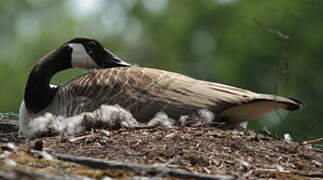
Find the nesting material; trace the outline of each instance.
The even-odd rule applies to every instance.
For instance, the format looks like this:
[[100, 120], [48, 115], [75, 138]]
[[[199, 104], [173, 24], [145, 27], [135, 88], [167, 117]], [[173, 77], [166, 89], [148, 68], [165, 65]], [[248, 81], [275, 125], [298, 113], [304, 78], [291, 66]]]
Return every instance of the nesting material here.
[[99, 109], [93, 112], [88, 112], [84, 113], [74, 116], [70, 117], [56, 116], [50, 113], [46, 113], [42, 116], [37, 117], [31, 120], [21, 135], [26, 138], [32, 138], [44, 136], [55, 135], [70, 135], [80, 133], [92, 128], [103, 129], [108, 129], [131, 128], [141, 127], [160, 126], [169, 127], [182, 126], [188, 122], [194, 121], [195, 122], [199, 122], [211, 123], [215, 118], [214, 114], [208, 110], [202, 109], [195, 114], [191, 115], [183, 115], [178, 119], [173, 119], [169, 117], [166, 113], [162, 112], [158, 112], [151, 120], [144, 124], [137, 121], [130, 112], [123, 108], [118, 105], [102, 105]]

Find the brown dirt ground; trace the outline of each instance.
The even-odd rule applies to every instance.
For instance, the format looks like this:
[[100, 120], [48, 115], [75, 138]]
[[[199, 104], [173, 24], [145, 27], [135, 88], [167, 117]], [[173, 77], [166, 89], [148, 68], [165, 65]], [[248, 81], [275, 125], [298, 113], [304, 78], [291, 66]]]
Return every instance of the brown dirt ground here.
[[[305, 179], [314, 178], [318, 179], [323, 178], [323, 150], [317, 149], [294, 142], [288, 142], [259, 133], [243, 130], [223, 130], [216, 128], [203, 125], [194, 125], [190, 127], [170, 128], [158, 127], [138, 129], [100, 130], [93, 130], [85, 133], [72, 136], [61, 136], [47, 137], [31, 140], [22, 140], [17, 137], [17, 133], [13, 132], [5, 132], [0, 133], [0, 143], [11, 142], [15, 143], [19, 148], [9, 157], [18, 163], [18, 168], [28, 170], [32, 169], [37, 171], [40, 166], [42, 171], [48, 173], [55, 173], [52, 169], [67, 169], [66, 174], [83, 175], [99, 179], [105, 174], [114, 177], [132, 177], [134, 173], [126, 173], [118, 171], [101, 171], [90, 169], [80, 165], [73, 164], [68, 166], [63, 162], [56, 163], [52, 164], [32, 154], [30, 150], [35, 147], [36, 142], [42, 142], [44, 151], [50, 152], [108, 160], [113, 160], [136, 163], [145, 165], [160, 166], [172, 169], [212, 175], [230, 175], [241, 178], [246, 179], [272, 178], [277, 179]], [[4, 159], [0, 157], [0, 164], [0, 168], [9, 168], [4, 164]], [[6, 149], [0, 148], [0, 156], [3, 154]], [[51, 170], [43, 169], [43, 166], [50, 169]], [[78, 173], [74, 169], [79, 169]]]
[[[262, 135], [249, 131], [227, 130], [222, 130], [210, 127], [198, 126], [194, 127], [170, 128], [132, 129], [123, 129], [111, 131], [103, 130], [95, 130], [80, 135], [67, 137], [52, 137], [42, 138], [44, 146], [44, 150], [51, 152], [109, 160], [114, 160], [130, 162], [148, 165], [164, 165], [169, 168], [178, 169], [192, 172], [208, 174], [234, 175], [238, 177], [261, 178], [271, 178], [288, 179], [292, 178], [301, 179], [304, 177], [319, 177], [323, 178], [323, 152], [297, 143], [290, 143], [270, 137]], [[25, 141], [21, 146], [28, 148], [34, 146], [36, 140]]]

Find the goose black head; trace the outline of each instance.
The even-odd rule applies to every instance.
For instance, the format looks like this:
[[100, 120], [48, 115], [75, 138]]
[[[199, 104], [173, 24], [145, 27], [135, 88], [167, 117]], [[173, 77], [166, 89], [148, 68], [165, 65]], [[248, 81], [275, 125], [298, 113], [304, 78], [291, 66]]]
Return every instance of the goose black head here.
[[108, 50], [103, 47], [102, 44], [97, 41], [96, 40], [82, 37], [78, 37], [71, 40], [66, 43], [66, 45], [70, 47], [72, 49], [71, 56], [71, 65], [75, 68], [87, 69], [102, 68], [123, 67], [127, 67], [132, 66], [116, 56]]

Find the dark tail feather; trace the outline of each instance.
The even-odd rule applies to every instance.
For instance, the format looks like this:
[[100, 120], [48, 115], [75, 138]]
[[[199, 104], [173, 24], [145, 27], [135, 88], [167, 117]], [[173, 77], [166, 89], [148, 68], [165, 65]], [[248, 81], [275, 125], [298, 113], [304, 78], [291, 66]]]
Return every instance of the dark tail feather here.
[[287, 98], [279, 96], [263, 94], [260, 94], [260, 97], [256, 98], [255, 101], [273, 101], [288, 105], [287, 106], [286, 109], [286, 110], [293, 111], [297, 110], [303, 107], [304, 106], [303, 102], [300, 101], [296, 99], [292, 98]]

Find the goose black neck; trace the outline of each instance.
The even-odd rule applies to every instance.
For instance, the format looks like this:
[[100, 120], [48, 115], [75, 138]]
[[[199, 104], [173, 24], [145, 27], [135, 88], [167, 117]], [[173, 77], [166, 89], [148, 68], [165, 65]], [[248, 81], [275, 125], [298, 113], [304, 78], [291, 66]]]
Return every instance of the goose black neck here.
[[27, 108], [29, 112], [35, 113], [39, 112], [49, 106], [53, 99], [57, 91], [58, 87], [50, 87], [50, 81], [53, 76], [58, 72], [72, 67], [71, 62], [71, 51], [73, 50], [68, 47], [61, 47], [56, 50], [50, 53], [44, 57], [35, 65], [33, 67], [29, 75], [26, 86], [24, 96], [24, 101]]

